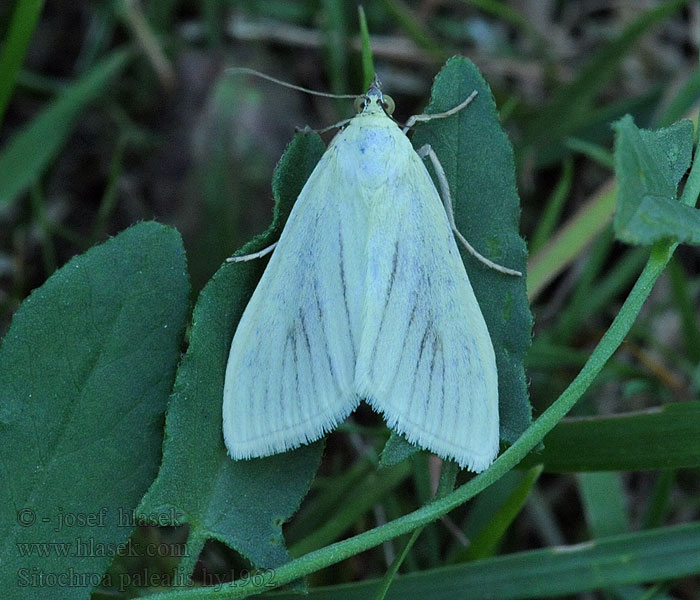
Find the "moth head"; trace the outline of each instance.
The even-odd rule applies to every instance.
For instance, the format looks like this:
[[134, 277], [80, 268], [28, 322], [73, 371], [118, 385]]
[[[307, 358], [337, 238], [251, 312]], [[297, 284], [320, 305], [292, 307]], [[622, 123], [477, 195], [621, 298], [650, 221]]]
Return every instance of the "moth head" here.
[[395, 104], [392, 98], [388, 95], [382, 93], [379, 79], [375, 76], [366, 94], [362, 95], [355, 99], [354, 107], [357, 113], [376, 113], [383, 110], [389, 116], [393, 114], [395, 108]]

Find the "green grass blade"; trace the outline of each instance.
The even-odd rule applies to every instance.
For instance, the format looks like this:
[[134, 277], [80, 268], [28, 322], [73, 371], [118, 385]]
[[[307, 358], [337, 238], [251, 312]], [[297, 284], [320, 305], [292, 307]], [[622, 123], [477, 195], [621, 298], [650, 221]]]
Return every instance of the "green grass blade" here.
[[564, 142], [565, 147], [570, 150], [584, 155], [605, 168], [612, 170], [614, 166], [613, 154], [607, 148], [589, 141], [575, 137], [567, 137]]
[[493, 554], [512, 523], [524, 507], [531, 491], [542, 471], [541, 465], [530, 469], [502, 505], [498, 509], [491, 520], [483, 530], [471, 540], [471, 544], [457, 558], [456, 562], [466, 562], [485, 558]]
[[[628, 251], [617, 260], [605, 276], [587, 282], [583, 285], [578, 285], [570, 303], [562, 312], [556, 326], [554, 338], [561, 344], [567, 343], [574, 338], [592, 315], [600, 314], [619, 295], [630, 286], [648, 258], [648, 248], [633, 248]], [[594, 255], [587, 260], [582, 279], [586, 275], [592, 262], [598, 257]], [[604, 261], [609, 260], [609, 246], [606, 242], [605, 254], [599, 257]], [[600, 242], [608, 232], [604, 232], [603, 236], [598, 237]]]
[[358, 14], [361, 38], [361, 52], [362, 62], [363, 84], [363, 90], [368, 89], [375, 75], [375, 71], [372, 53], [370, 36], [365, 13], [362, 5], [358, 5]]
[[666, 469], [700, 467], [700, 401], [669, 404], [652, 410], [611, 416], [571, 418], [561, 422], [544, 438], [544, 450], [540, 453], [533, 453], [520, 466], [542, 463], [547, 472], [613, 471]]
[[410, 474], [411, 466], [410, 461], [405, 461], [395, 466], [382, 469], [371, 474], [353, 490], [346, 495], [344, 503], [334, 515], [314, 532], [302, 539], [289, 549], [291, 556], [299, 556], [317, 549], [336, 540], [361, 517], [365, 514], [390, 491], [395, 488]]
[[557, 140], [565, 137], [575, 131], [580, 121], [585, 118], [596, 95], [602, 87], [615, 73], [624, 57], [651, 28], [669, 18], [686, 4], [686, 0], [673, 0], [659, 5], [644, 13], [637, 19], [628, 25], [622, 33], [595, 55], [581, 71], [573, 83], [562, 88], [557, 94], [549, 107], [541, 112], [538, 118], [534, 119], [526, 137], [525, 146], [534, 143], [541, 144], [547, 140]]
[[563, 546], [566, 542], [562, 527], [566, 527], [568, 523], [560, 522], [556, 516], [553, 508], [546, 495], [536, 485], [531, 491], [528, 499], [527, 510], [527, 515], [540, 538], [546, 546]]
[[[700, 522], [687, 524], [610, 537], [577, 545], [517, 553], [470, 563], [403, 575], [394, 582], [387, 595], [387, 600], [452, 600], [457, 597], [472, 600], [514, 600], [566, 596], [619, 585], [638, 584], [676, 578], [696, 574], [700, 569]], [[312, 589], [306, 597], [310, 600], [363, 600], [370, 597], [378, 584], [377, 580]], [[215, 597], [200, 590], [179, 594], [180, 598]], [[269, 594], [270, 600], [293, 600], [299, 597], [288, 594]]]
[[[395, 558], [382, 580], [378, 590], [375, 595], [374, 600], [384, 600], [389, 589], [396, 576], [400, 567], [408, 555], [410, 551], [425, 528], [421, 527], [413, 531], [413, 532], [400, 553]], [[452, 461], [444, 461], [442, 467], [438, 487], [435, 494], [435, 498], [441, 498], [454, 489], [454, 485], [459, 471], [458, 465]]]
[[693, 300], [686, 276], [680, 262], [672, 259], [668, 270], [673, 298], [681, 320], [681, 329], [687, 355], [689, 360], [696, 364], [700, 362], [700, 321], [697, 308]]
[[592, 472], [578, 474], [579, 489], [588, 526], [591, 537], [598, 538], [626, 533], [630, 530], [629, 523], [624, 504], [625, 492], [618, 472]]
[[44, 4], [44, 0], [18, 0], [15, 7], [0, 57], [0, 126], [12, 94], [18, 74]]
[[[546, 337], [560, 344], [569, 344], [575, 337], [582, 326], [586, 324], [585, 314], [589, 314], [589, 307], [597, 297], [598, 279], [606, 265], [610, 260], [610, 255], [614, 240], [612, 228], [608, 227], [600, 234], [586, 251], [585, 256], [580, 259], [581, 266], [568, 301], [559, 313], [556, 324], [547, 332]], [[639, 272], [643, 266], [642, 264], [635, 274]], [[596, 304], [600, 306], [600, 301]]]
[[285, 526], [285, 535], [291, 546], [295, 543], [318, 528], [318, 524], [331, 519], [332, 515], [338, 511], [339, 507], [345, 504], [345, 500], [352, 489], [364, 481], [377, 466], [370, 458], [366, 458], [357, 462], [348, 470], [333, 476], [328, 480], [322, 477], [316, 477], [313, 486], [316, 490], [316, 495], [306, 501], [290, 523]]
[[532, 237], [529, 247], [529, 251], [533, 253], [539, 250], [546, 242], [554, 230], [559, 219], [570, 191], [573, 179], [573, 160], [569, 157], [564, 160], [562, 166], [562, 173], [555, 189], [548, 200], [543, 214]]
[[424, 529], [424, 527], [421, 527], [413, 531], [413, 532], [400, 553], [396, 557], [390, 566], [374, 596], [374, 600], [384, 600], [389, 590], [390, 586], [393, 582], [395, 578], [399, 568], [406, 558], [410, 550], [413, 546]]
[[[500, 507], [504, 505], [523, 481], [523, 474], [514, 470], [506, 474], [471, 501], [468, 510], [459, 526], [467, 540], [474, 540], [491, 523]], [[455, 539], [446, 557], [446, 563], [450, 564], [456, 561], [459, 554], [463, 552], [464, 548], [463, 540]]]
[[127, 50], [116, 51], [99, 63], [55, 100], [10, 140], [0, 153], [0, 212], [8, 207], [38, 179], [66, 142], [81, 111], [100, 94], [104, 91], [111, 79], [125, 67], [131, 55]]
[[42, 259], [45, 272], [48, 276], [55, 271], [57, 265], [56, 254], [56, 249], [53, 242], [50, 221], [47, 215], [44, 193], [38, 182], [31, 188], [30, 199], [33, 219], [39, 230]]
[[[348, 68], [347, 41], [347, 33], [344, 3], [340, 0], [323, 0], [321, 4], [324, 18], [324, 26], [325, 52], [330, 77], [331, 87], [334, 93], [343, 94], [348, 92], [348, 82], [347, 78]], [[343, 101], [338, 101], [339, 107], [344, 108]]]
[[657, 477], [652, 490], [651, 496], [643, 516], [643, 529], [649, 529], [661, 526], [664, 522], [668, 512], [676, 478], [677, 471], [673, 470], [662, 471], [657, 473]]
[[530, 258], [528, 265], [528, 296], [533, 300], [546, 286], [550, 282], [574, 260], [606, 226], [612, 217], [616, 199], [615, 188], [611, 184], [605, 186], [564, 225], [550, 242]]

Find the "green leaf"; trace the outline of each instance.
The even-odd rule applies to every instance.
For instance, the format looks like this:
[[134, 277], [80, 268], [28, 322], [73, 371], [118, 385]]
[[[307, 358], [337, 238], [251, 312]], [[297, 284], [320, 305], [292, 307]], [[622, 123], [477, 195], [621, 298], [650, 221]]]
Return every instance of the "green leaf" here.
[[[139, 507], [138, 512], [160, 514], [173, 510], [183, 515], [182, 521], [190, 523], [187, 564], [180, 566], [189, 575], [205, 540], [212, 537], [228, 544], [258, 566], [274, 567], [289, 560], [282, 539], [281, 526], [295, 511], [307, 492], [320, 460], [323, 443], [304, 446], [295, 451], [256, 460], [234, 461], [226, 454], [221, 431], [221, 413], [224, 377], [230, 343], [238, 321], [264, 268], [264, 260], [223, 265], [203, 290], [195, 307], [189, 347], [179, 368], [167, 415], [163, 462], [158, 477]], [[273, 180], [273, 190], [276, 200], [273, 222], [269, 230], [245, 246], [240, 252], [247, 253], [268, 245], [276, 239], [300, 190], [325, 148], [317, 134], [296, 136], [280, 161]]]
[[[183, 245], [176, 231], [151, 221], [135, 226], [67, 263], [26, 299], [17, 312], [0, 348], [0, 435], [2, 484], [0, 494], [0, 585], [6, 598], [87, 598], [115, 554], [103, 549], [126, 542], [133, 528], [118, 525], [118, 513], [129, 516], [157, 473], [162, 441], [162, 419], [173, 380], [188, 308], [189, 289]], [[71, 571], [92, 577], [84, 586], [54, 585], [48, 590], [30, 577], [44, 573], [67, 574]], [[39, 547], [27, 545], [33, 542], [52, 544]], [[93, 551], [84, 550], [92, 542]]]
[[625, 533], [630, 530], [629, 521], [625, 506], [626, 494], [619, 473], [613, 472], [593, 472], [591, 473], [580, 473], [577, 478], [579, 490], [591, 537], [596, 538]]
[[[578, 545], [517, 553], [465, 564], [406, 574], [396, 579], [386, 596], [387, 600], [408, 600], [429, 598], [433, 600], [451, 600], [458, 597], [473, 600], [510, 600], [564, 596], [624, 584], [644, 583], [693, 575], [700, 571], [700, 523], [687, 524], [610, 537]], [[380, 584], [378, 580], [313, 589], [304, 597], [310, 600], [364, 600], [371, 597]], [[267, 597], [277, 600], [295, 600], [298, 596], [287, 594], [272, 594]]]
[[392, 466], [401, 462], [420, 451], [420, 448], [410, 443], [406, 438], [391, 430], [390, 436], [383, 449], [380, 458], [380, 464], [384, 467]]
[[[429, 143], [437, 154], [446, 173], [452, 195], [456, 222], [460, 231], [479, 252], [495, 262], [526, 273], [526, 247], [518, 232], [520, 209], [516, 187], [512, 146], [499, 123], [495, 102], [488, 86], [473, 63], [463, 57], [454, 57], [448, 61], [435, 80], [426, 114], [443, 112], [463, 102], [473, 90], [479, 94], [465, 109], [449, 119], [435, 119], [419, 126], [413, 139], [416, 149]], [[488, 327], [496, 355], [499, 378], [501, 437], [505, 442], [513, 442], [531, 423], [531, 413], [523, 364], [524, 356], [530, 345], [532, 321], [526, 294], [525, 277], [507, 276], [485, 266], [460, 247], [470, 280]]]
[[639, 129], [635, 125], [631, 116], [627, 115], [614, 124], [617, 135], [615, 149], [615, 167], [618, 178], [618, 198], [614, 221], [614, 225], [617, 237], [626, 242], [636, 244], [649, 244], [668, 238], [681, 242], [700, 244], [700, 211], [678, 201], [677, 188], [690, 163], [693, 144], [693, 124], [689, 121], [681, 121], [669, 127], [652, 131]]
[[104, 92], [111, 79], [119, 73], [128, 63], [131, 53], [125, 50], [114, 52], [97, 64], [78, 81], [64, 92], [27, 125], [10, 139], [0, 154], [0, 211], [7, 208], [38, 179], [66, 142], [81, 111], [100, 94]]
[[544, 439], [544, 451], [531, 453], [521, 464], [521, 468], [542, 462], [547, 472], [611, 471], [667, 469], [674, 468], [691, 468], [700, 466], [700, 401], [670, 404], [643, 412], [601, 417], [587, 417], [564, 419]]

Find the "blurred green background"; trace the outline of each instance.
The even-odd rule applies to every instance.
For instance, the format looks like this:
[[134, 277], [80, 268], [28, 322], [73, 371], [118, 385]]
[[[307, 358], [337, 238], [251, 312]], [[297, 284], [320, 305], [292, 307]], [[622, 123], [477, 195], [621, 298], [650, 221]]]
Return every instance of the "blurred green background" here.
[[[228, 66], [247, 66], [320, 91], [362, 93], [357, 3], [339, 0], [234, 2], [225, 0], [183, 1], [42, 2], [35, 0], [4, 3], [0, 10], [0, 39], [4, 40], [0, 97], [0, 216], [3, 235], [0, 244], [1, 317], [3, 326], [18, 303], [71, 255], [141, 219], [155, 219], [175, 225], [185, 237], [193, 282], [198, 290], [226, 256], [269, 222], [271, 206], [269, 183], [274, 166], [297, 126], [324, 127], [352, 115], [352, 102], [313, 98], [243, 75], [227, 74]], [[365, 3], [377, 69], [387, 90], [396, 100], [399, 121], [423, 109], [432, 78], [447, 57], [459, 53], [469, 56], [482, 71], [493, 90], [517, 155], [523, 208], [522, 231], [534, 250], [549, 238], [555, 225], [590, 199], [609, 177], [610, 121], [632, 111], [641, 127], [666, 123], [683, 114], [697, 94], [695, 20], [698, 6], [691, 2], [569, 2], [421, 1], [382, 0]], [[538, 230], [546, 203], [557, 190], [556, 210], [547, 213], [548, 228]]]
[[[350, 0], [255, 1], [211, 0], [17, 1], [0, 3], [0, 333], [4, 333], [18, 304], [69, 258], [138, 221], [152, 219], [175, 226], [184, 236], [192, 284], [197, 293], [226, 257], [270, 222], [272, 205], [270, 182], [273, 169], [297, 126], [325, 127], [352, 115], [352, 102], [314, 98], [255, 78], [227, 73], [228, 67], [246, 66], [311, 89], [341, 93], [362, 93], [358, 3]], [[649, 253], [614, 242], [609, 224], [614, 205], [611, 122], [630, 112], [640, 127], [663, 127], [682, 117], [697, 118], [700, 8], [694, 1], [370, 0], [364, 2], [377, 72], [396, 103], [399, 122], [424, 109], [433, 77], [449, 55], [464, 54], [477, 64], [491, 86], [515, 152], [522, 206], [521, 231], [531, 250], [529, 287], [535, 315], [535, 341], [528, 363], [535, 414], [548, 406], [571, 380], [611, 320]], [[699, 260], [697, 250], [681, 248], [647, 304], [627, 343], [575, 409], [580, 415], [607, 414], [697, 398], [700, 385]], [[587, 539], [598, 523], [590, 523], [591, 507], [609, 506], [612, 531], [698, 519], [700, 482], [696, 468], [675, 472], [632, 471], [599, 481], [568, 475], [544, 475], [502, 545], [510, 551]], [[687, 579], [674, 590], [678, 598], [698, 598], [700, 583]], [[344, 574], [328, 573], [328, 581], [349, 580], [360, 575], [366, 566], [350, 565]]]

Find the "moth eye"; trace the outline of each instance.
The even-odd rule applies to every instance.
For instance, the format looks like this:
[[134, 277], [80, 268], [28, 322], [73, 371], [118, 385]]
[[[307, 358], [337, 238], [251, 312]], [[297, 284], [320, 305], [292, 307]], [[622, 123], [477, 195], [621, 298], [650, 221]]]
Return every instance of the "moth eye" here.
[[387, 95], [383, 95], [383, 106], [388, 115], [394, 114], [393, 113], [395, 109], [395, 103], [391, 96]]
[[358, 96], [354, 101], [354, 108], [355, 112], [360, 113], [365, 108], [365, 104], [366, 100], [365, 96]]

